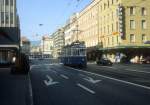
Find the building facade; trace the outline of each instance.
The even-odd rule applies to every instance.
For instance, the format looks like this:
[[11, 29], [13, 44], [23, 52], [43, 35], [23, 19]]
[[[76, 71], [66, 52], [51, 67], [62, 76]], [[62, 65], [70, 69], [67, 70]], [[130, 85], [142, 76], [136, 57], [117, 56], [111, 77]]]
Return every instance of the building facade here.
[[142, 56], [146, 56], [150, 55], [146, 52], [146, 50], [150, 52], [150, 46], [149, 44], [145, 44], [146, 41], [150, 40], [150, 24], [149, 26], [150, 20], [149, 21], [150, 15], [150, 2], [147, 0], [143, 1], [143, 0], [117, 0], [103, 0], [99, 2], [99, 13], [100, 13], [99, 17], [100, 43], [101, 41], [103, 48], [100, 50], [103, 50], [108, 58], [115, 62], [121, 59], [122, 55], [125, 55], [128, 61], [133, 58], [139, 58]]
[[57, 30], [52, 34], [53, 44], [53, 56], [54, 58], [58, 58], [60, 56], [62, 47], [64, 47], [65, 43], [64, 34], [64, 28], [61, 28]]
[[40, 41], [31, 41], [30, 49], [30, 53], [31, 55], [34, 54], [32, 55], [37, 54], [42, 54], [41, 43]]
[[26, 54], [29, 55], [30, 53], [30, 43], [29, 39], [28, 39], [25, 37], [21, 37], [21, 51]]
[[78, 32], [79, 34], [80, 30], [78, 30], [78, 20], [77, 22], [78, 16], [80, 14], [76, 13], [70, 17], [66, 24], [64, 28], [64, 32], [65, 36], [64, 34], [65, 40], [65, 45], [68, 45], [77, 40], [78, 40]]
[[87, 49], [87, 59], [90, 60], [95, 60], [95, 58], [97, 54], [97, 49], [96, 49], [99, 43], [99, 29], [98, 31], [99, 24], [98, 26], [99, 22], [98, 19], [99, 15], [98, 10], [98, 6], [99, 0], [93, 0], [90, 4], [83, 9], [79, 14], [78, 23], [78, 29], [80, 30], [78, 35], [78, 39], [81, 41], [84, 41], [86, 45]]
[[47, 36], [43, 36], [42, 41], [42, 46], [41, 47], [43, 48], [40, 48], [44, 51], [42, 51], [44, 55], [45, 54], [52, 56], [53, 48], [53, 41], [52, 37]]
[[78, 23], [78, 27], [80, 31], [78, 37], [79, 40], [85, 41], [86, 47], [90, 47], [95, 46], [98, 44], [98, 1], [96, 0], [94, 0], [92, 3], [82, 10], [79, 14]]
[[128, 60], [138, 56], [139, 59], [142, 56], [149, 56], [150, 52], [150, 44], [146, 44], [146, 42], [150, 40], [150, 9], [150, 4], [149, 0], [118, 0], [93, 0], [90, 4], [83, 9], [79, 14], [78, 23], [78, 29], [81, 30], [78, 36], [78, 39], [85, 42], [89, 53], [88, 57], [93, 59], [94, 60], [102, 54], [110, 59], [115, 62], [116, 60], [122, 58], [120, 57], [125, 56]]
[[16, 0], [0, 0], [0, 27], [19, 27], [19, 17], [17, 13], [16, 2]]

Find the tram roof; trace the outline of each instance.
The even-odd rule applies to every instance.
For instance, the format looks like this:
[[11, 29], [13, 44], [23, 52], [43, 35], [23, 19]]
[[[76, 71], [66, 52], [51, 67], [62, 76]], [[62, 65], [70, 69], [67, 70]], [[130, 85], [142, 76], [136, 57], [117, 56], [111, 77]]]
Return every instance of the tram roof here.
[[64, 48], [69, 48], [67, 47], [74, 48], [79, 48], [77, 47], [84, 48], [85, 47], [85, 43], [82, 41], [83, 42], [79, 41], [75, 41], [77, 42], [74, 42], [69, 45], [64, 46]]

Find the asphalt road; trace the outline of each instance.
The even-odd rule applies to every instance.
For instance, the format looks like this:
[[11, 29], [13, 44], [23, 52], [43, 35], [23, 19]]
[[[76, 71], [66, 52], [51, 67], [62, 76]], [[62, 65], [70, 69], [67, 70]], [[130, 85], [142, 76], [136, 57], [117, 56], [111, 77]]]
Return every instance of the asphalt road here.
[[146, 65], [134, 64], [115, 64], [112, 66], [99, 66], [95, 64], [88, 64], [88, 67], [85, 69], [83, 70], [87, 71], [92, 72], [106, 76], [114, 78], [121, 80], [122, 80], [134, 83], [141, 85], [147, 86], [150, 87], [150, 65]]
[[[112, 67], [101, 67], [94, 64], [89, 64], [87, 69], [83, 70], [76, 69], [68, 67], [58, 64], [50, 64], [46, 61], [42, 60], [40, 61], [35, 61], [31, 67], [30, 78], [31, 78], [32, 90], [33, 105], [150, 105], [150, 100], [149, 73], [149, 66], [145, 65], [144, 66], [144, 67], [137, 65], [115, 65]], [[138, 81], [138, 82], [134, 81], [137, 79]], [[132, 77], [137, 77], [136, 79]], [[139, 82], [139, 81], [145, 81], [143, 82]], [[131, 76], [132, 78], [128, 78]], [[143, 73], [146, 72], [148, 73]]]

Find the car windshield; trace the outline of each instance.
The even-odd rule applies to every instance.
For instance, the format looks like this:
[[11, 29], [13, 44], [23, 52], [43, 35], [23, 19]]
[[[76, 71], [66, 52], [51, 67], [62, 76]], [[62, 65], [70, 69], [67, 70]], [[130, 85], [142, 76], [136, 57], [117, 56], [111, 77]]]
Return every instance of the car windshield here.
[[150, 105], [150, 0], [0, 0], [0, 105]]

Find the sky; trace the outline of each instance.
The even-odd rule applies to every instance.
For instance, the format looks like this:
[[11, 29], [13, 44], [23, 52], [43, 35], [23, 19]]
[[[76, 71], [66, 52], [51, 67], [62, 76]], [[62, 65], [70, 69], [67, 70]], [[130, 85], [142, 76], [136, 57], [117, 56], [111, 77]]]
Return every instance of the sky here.
[[[74, 12], [78, 12], [82, 10], [85, 6], [89, 4], [92, 0], [17, 0], [17, 8], [20, 19], [21, 31], [21, 35], [24, 36], [25, 36], [32, 41], [40, 40], [42, 35], [50, 35], [54, 32], [60, 27], [65, 24], [65, 23]], [[44, 25], [39, 25], [39, 24], [43, 24]]]

